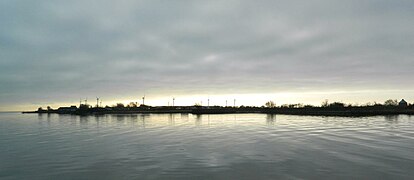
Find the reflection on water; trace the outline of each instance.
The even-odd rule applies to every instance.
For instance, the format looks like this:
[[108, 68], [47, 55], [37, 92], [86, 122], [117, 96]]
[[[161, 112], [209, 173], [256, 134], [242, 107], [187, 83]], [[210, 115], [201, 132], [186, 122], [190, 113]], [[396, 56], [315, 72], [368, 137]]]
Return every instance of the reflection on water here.
[[399, 115], [387, 115], [385, 116], [384, 116], [387, 122], [394, 123], [398, 123], [398, 121]]
[[276, 115], [274, 114], [267, 114], [266, 118], [267, 122], [266, 120], [267, 125], [271, 126], [275, 125], [276, 117]]
[[197, 114], [196, 116], [195, 123], [196, 126], [201, 126], [202, 124], [202, 115]]
[[47, 114], [42, 115], [9, 113], [0, 113], [0, 179], [179, 179], [331, 179], [335, 178], [352, 179], [409, 179], [414, 176], [414, 119], [410, 116], [382, 116], [353, 118], [344, 117], [293, 116], [264, 114], [200, 115], [184, 114], [141, 114], [82, 116]]

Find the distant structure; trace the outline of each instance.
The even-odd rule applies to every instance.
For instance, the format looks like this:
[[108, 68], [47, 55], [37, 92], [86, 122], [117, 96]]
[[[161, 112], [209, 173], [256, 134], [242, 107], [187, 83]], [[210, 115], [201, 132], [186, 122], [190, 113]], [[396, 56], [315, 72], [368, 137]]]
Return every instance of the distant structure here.
[[[81, 107], [83, 105], [88, 105], [87, 102], [87, 98], [84, 100], [80, 99], [79, 104], [80, 102], [79, 107]], [[84, 104], [81, 103], [84, 102]]]
[[81, 104], [79, 107], [79, 109], [87, 109], [91, 108], [91, 106], [87, 104]]
[[145, 105], [145, 94], [142, 98], [142, 105]]
[[69, 107], [59, 107], [57, 111], [59, 112], [57, 113], [74, 113], [78, 108], [75, 106], [73, 105]]
[[99, 97], [96, 97], [97, 103], [96, 102], [96, 107], [99, 107]]
[[399, 103], [398, 105], [401, 107], [407, 107], [408, 105], [408, 104], [403, 98]]

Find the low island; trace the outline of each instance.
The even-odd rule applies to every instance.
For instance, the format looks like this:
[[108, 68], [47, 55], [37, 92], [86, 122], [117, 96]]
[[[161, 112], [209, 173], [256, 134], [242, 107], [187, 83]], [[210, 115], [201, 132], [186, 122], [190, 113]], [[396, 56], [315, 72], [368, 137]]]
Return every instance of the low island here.
[[40, 108], [36, 111], [27, 111], [22, 113], [53, 113], [62, 114], [85, 115], [119, 114], [153, 113], [180, 113], [203, 114], [221, 114], [244, 113], [257, 113], [274, 114], [297, 115], [333, 116], [365, 116], [388, 115], [400, 115], [398, 114], [414, 115], [414, 104], [408, 104], [404, 99], [399, 102], [396, 100], [386, 100], [383, 104], [375, 103], [363, 105], [349, 105], [339, 102], [328, 103], [328, 101], [323, 102], [321, 106], [317, 106], [297, 104], [287, 104], [279, 106], [276, 106], [274, 102], [270, 101], [263, 106], [259, 107], [255, 106], [203, 106], [199, 105], [189, 106], [151, 106], [142, 104], [138, 106], [137, 104], [131, 103], [126, 106], [120, 103], [113, 106], [100, 107], [98, 104], [94, 107], [85, 103], [78, 106], [62, 107], [55, 109], [48, 106], [47, 109]]

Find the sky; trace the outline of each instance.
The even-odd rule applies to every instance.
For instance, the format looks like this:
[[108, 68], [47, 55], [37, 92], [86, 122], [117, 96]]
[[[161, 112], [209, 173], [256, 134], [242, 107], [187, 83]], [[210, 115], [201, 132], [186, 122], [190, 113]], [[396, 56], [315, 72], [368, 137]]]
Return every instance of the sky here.
[[146, 95], [146, 105], [167, 105], [175, 97], [175, 105], [191, 105], [198, 103], [217, 105], [233, 104], [235, 98], [237, 105], [262, 105], [270, 99], [278, 105], [289, 103], [299, 103], [319, 105], [325, 99], [350, 103], [382, 102], [388, 99], [406, 99], [409, 103], [414, 103], [414, 82], [413, 78], [414, 56], [414, 0], [260, 0], [255, 1], [219, 0], [182, 0], [178, 1], [166, 0], [68, 0], [64, 1], [48, 0], [1, 0], [0, 5], [0, 111], [19, 110], [29, 110], [50, 105], [54, 107], [79, 104], [79, 99], [87, 99], [93, 104], [99, 96], [105, 105], [141, 101], [142, 96]]

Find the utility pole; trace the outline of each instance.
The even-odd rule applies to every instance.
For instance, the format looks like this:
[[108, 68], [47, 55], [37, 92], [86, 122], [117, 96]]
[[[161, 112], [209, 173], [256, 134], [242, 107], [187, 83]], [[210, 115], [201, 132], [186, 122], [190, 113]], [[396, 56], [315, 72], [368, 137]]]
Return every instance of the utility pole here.
[[172, 105], [174, 108], [175, 104], [175, 97], [173, 97], [173, 101]]
[[234, 107], [236, 107], [236, 99], [234, 99]]
[[209, 108], [210, 99], [208, 97], [208, 105], [207, 105]]
[[96, 98], [97, 102], [96, 107], [99, 107], [99, 97]]
[[227, 100], [224, 102], [226, 102], [225, 105], [226, 108], [227, 106]]

